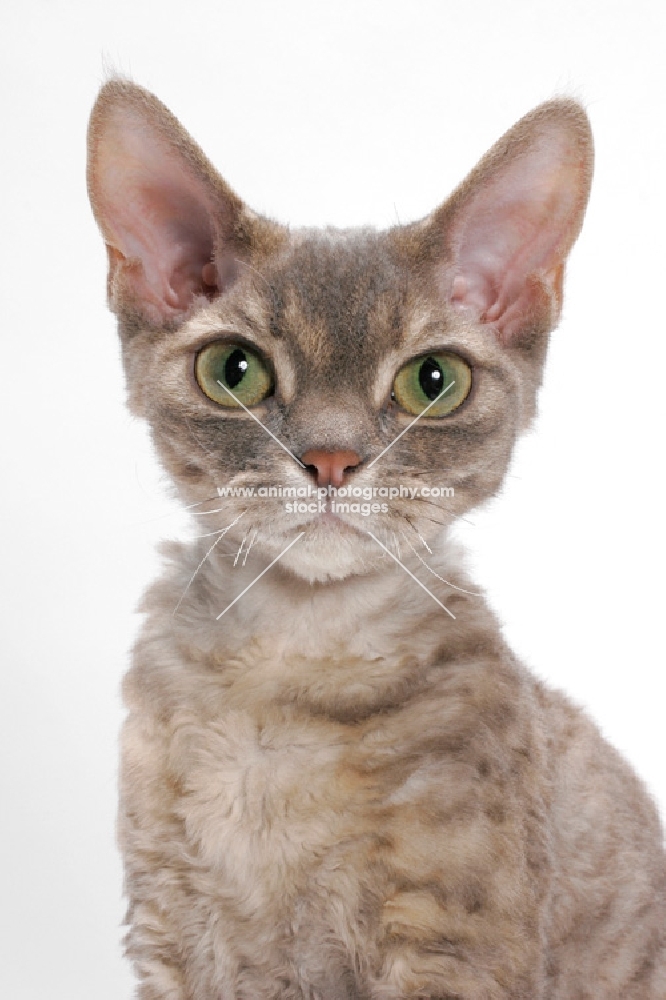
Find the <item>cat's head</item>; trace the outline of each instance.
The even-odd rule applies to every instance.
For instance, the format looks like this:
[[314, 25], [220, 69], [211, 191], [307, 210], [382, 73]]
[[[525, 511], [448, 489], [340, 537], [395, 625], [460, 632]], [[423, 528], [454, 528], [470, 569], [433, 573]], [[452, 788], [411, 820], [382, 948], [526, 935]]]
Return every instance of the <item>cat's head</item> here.
[[[587, 116], [578, 104], [567, 100], [547, 102], [526, 116], [499, 141], [446, 202], [424, 220], [379, 233], [367, 230], [293, 231], [255, 214], [232, 192], [176, 120], [156, 98], [132, 84], [113, 80], [102, 89], [92, 114], [89, 136], [89, 192], [109, 255], [108, 301], [118, 317], [132, 411], [149, 420], [156, 448], [182, 495], [211, 533], [226, 528], [236, 548], [243, 535], [271, 560], [298, 538], [281, 563], [306, 579], [327, 580], [362, 572], [387, 560], [381, 546], [420, 547], [464, 512], [494, 494], [502, 481], [515, 439], [533, 417], [548, 335], [560, 313], [565, 259], [581, 227], [592, 173], [592, 143]], [[349, 491], [332, 497], [330, 485]], [[320, 497], [302, 494], [320, 486]]]

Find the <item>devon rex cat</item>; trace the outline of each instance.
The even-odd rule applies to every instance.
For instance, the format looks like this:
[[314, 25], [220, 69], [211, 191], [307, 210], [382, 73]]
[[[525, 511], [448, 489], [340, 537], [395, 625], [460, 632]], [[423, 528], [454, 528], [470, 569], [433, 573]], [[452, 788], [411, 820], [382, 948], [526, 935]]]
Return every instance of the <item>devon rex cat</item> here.
[[127, 949], [137, 971], [140, 1000], [386, 1000], [411, 997], [462, 1000], [666, 1000], [666, 862], [656, 809], [636, 777], [583, 713], [529, 675], [504, 644], [496, 619], [462, 573], [448, 525], [499, 490], [516, 438], [533, 417], [548, 336], [560, 312], [565, 260], [582, 223], [592, 171], [592, 144], [586, 113], [572, 100], [554, 100], [533, 110], [503, 137], [444, 204], [423, 221], [378, 231], [292, 231], [248, 210], [158, 99], [131, 83], [115, 80], [103, 87], [93, 111], [89, 136], [89, 195], [109, 253], [109, 303], [118, 316], [131, 411], [149, 421], [158, 455], [201, 528], [191, 544], [169, 545], [164, 573], [144, 597], [146, 619], [123, 690], [129, 715], [123, 731], [119, 833], [129, 899]]

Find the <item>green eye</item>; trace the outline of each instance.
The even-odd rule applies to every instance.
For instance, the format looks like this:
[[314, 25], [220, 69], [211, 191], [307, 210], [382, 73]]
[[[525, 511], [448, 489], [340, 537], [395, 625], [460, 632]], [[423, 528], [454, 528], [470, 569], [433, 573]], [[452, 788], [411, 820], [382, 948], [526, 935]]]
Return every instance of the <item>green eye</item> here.
[[[472, 380], [471, 368], [463, 359], [452, 353], [442, 352], [413, 359], [399, 371], [394, 381], [393, 389], [395, 397], [400, 406], [410, 414], [418, 415], [428, 407], [427, 417], [444, 417], [457, 408], [469, 394]], [[430, 405], [445, 389], [446, 391], [434, 405]]]
[[237, 408], [242, 404], [248, 407], [254, 406], [270, 394], [272, 387], [271, 375], [266, 365], [257, 353], [241, 345], [225, 342], [214, 342], [203, 348], [195, 359], [195, 377], [202, 391], [215, 402], [226, 407]]

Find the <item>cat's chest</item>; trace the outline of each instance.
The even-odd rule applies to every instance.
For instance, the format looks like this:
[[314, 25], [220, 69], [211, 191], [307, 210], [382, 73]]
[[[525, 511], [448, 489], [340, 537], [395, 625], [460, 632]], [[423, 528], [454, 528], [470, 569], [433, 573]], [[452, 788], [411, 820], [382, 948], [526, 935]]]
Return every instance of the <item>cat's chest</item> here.
[[306, 723], [273, 711], [260, 720], [249, 711], [233, 710], [195, 727], [190, 725], [177, 732], [172, 745], [172, 762], [177, 767], [182, 794], [177, 805], [190, 844], [224, 892], [265, 906], [305, 880], [330, 849], [344, 839], [352, 821], [359, 784], [363, 784], [348, 765], [348, 736], [343, 728], [321, 721]]

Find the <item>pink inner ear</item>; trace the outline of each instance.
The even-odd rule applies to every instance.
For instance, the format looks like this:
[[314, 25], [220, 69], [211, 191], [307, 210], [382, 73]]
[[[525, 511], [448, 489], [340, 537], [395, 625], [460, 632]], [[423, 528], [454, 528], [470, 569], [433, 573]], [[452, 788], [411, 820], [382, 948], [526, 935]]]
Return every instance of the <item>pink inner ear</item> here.
[[579, 224], [586, 183], [581, 154], [575, 143], [568, 144], [566, 131], [540, 135], [534, 145], [479, 179], [454, 218], [451, 239], [455, 262], [453, 273], [449, 278], [449, 296], [451, 303], [462, 309], [469, 309], [480, 322], [492, 324], [507, 343], [538, 317], [544, 306], [544, 297], [549, 298], [553, 322], [560, 307], [560, 278], [563, 263]]
[[135, 190], [132, 200], [127, 199], [116, 212], [115, 227], [123, 256], [141, 261], [145, 286], [143, 294], [151, 297], [155, 304], [161, 303], [166, 311], [180, 312], [187, 309], [194, 295], [204, 291], [203, 271], [207, 268], [208, 286], [218, 284], [211, 280], [210, 264], [213, 254], [213, 235], [210, 220], [200, 203], [183, 188], [152, 187]]
[[91, 174], [91, 191], [107, 244], [128, 263], [120, 263], [123, 274], [123, 291], [155, 321], [161, 322], [187, 311], [196, 294], [212, 294], [218, 289], [217, 268], [211, 264], [215, 249], [215, 201], [208, 182], [197, 174], [187, 157], [132, 107], [115, 106], [105, 120], [97, 141]]

